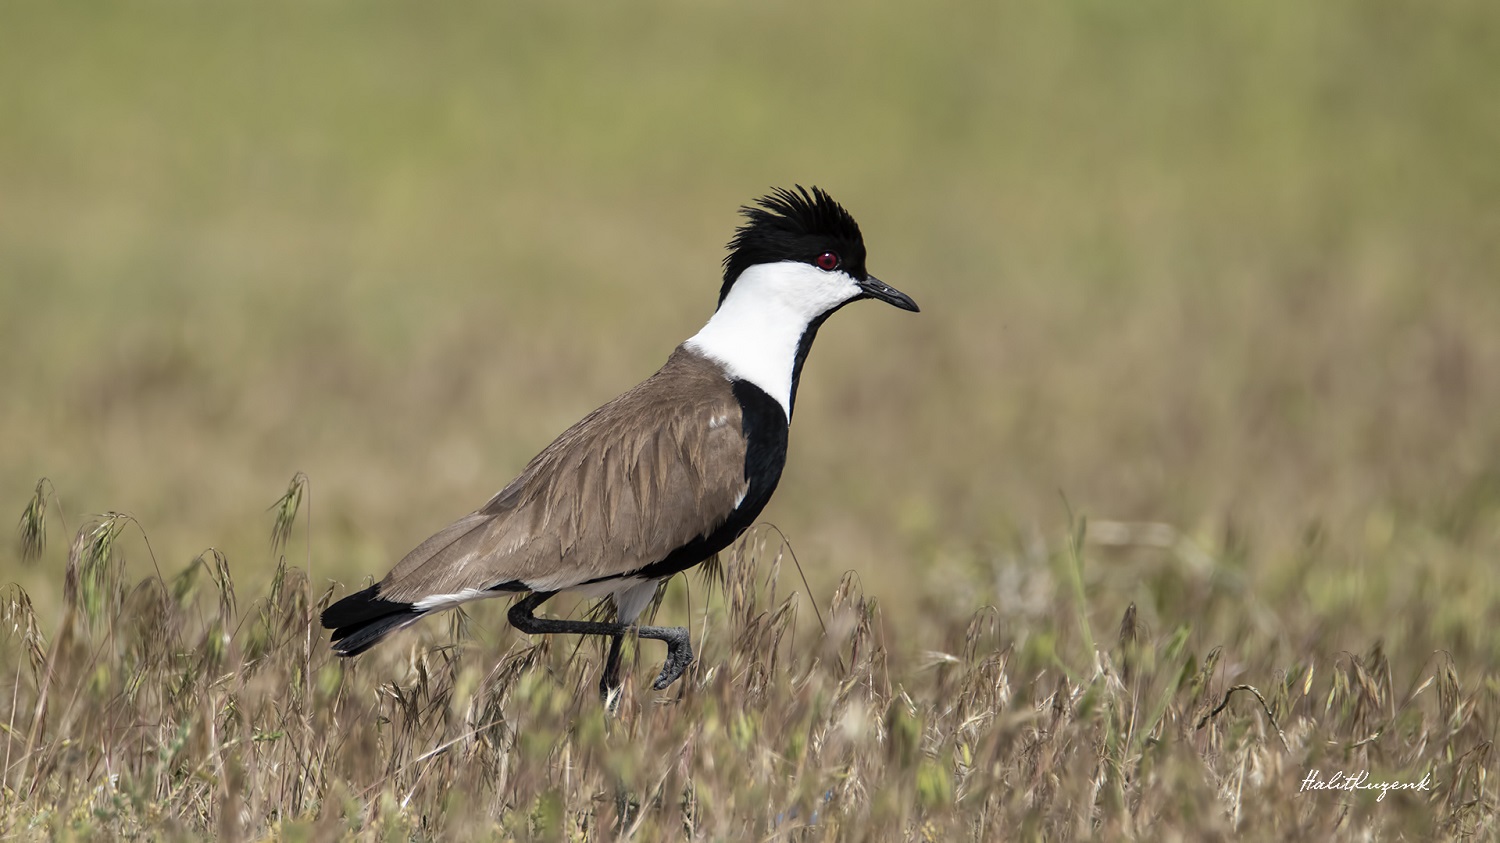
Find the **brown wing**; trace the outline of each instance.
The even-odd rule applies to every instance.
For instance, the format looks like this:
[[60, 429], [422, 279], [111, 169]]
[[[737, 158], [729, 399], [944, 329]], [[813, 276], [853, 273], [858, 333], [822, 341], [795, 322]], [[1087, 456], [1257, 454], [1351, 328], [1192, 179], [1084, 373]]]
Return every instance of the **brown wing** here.
[[534, 590], [554, 591], [639, 570], [724, 522], [748, 489], [740, 407], [718, 366], [679, 348], [656, 375], [595, 411], [561, 435], [483, 507], [434, 535], [406, 556], [378, 587], [385, 600], [415, 602], [437, 595], [456, 595], [513, 583]]

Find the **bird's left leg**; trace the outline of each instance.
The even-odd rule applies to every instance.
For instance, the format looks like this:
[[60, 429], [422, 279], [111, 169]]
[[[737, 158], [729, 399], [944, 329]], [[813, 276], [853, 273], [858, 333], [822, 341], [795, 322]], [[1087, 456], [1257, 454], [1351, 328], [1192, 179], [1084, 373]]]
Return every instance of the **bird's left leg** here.
[[[549, 634], [560, 633], [606, 635], [621, 637], [634, 631], [639, 637], [664, 641], [668, 646], [668, 654], [662, 670], [653, 684], [654, 690], [663, 690], [677, 680], [693, 660], [688, 630], [683, 627], [638, 626], [614, 623], [536, 618], [533, 613], [536, 608], [556, 592], [532, 592], [512, 606], [507, 615], [510, 623], [523, 632], [530, 634]], [[607, 667], [606, 674], [618, 671], [616, 644], [612, 642], [611, 662], [613, 667]]]

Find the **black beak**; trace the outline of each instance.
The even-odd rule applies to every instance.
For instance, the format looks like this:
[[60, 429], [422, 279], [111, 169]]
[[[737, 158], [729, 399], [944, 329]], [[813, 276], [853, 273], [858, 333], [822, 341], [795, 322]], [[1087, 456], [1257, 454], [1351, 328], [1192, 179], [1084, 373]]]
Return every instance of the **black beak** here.
[[919, 312], [919, 307], [910, 297], [898, 290], [884, 283], [874, 276], [868, 276], [865, 280], [857, 283], [863, 292], [863, 297], [882, 301], [904, 310], [915, 312]]

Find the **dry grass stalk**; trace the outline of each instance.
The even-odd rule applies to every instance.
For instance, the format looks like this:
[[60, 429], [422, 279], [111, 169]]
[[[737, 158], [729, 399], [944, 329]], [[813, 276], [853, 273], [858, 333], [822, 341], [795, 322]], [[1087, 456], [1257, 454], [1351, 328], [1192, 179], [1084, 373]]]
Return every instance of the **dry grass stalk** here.
[[[1287, 667], [1232, 641], [1205, 651], [1187, 623], [1157, 637], [1133, 604], [1122, 615], [1118, 652], [1036, 637], [1086, 629], [1073, 595], [1059, 597], [1056, 625], [1024, 628], [993, 608], [933, 625], [940, 648], [915, 656], [851, 572], [825, 601], [827, 633], [799, 615], [807, 594], [780, 589], [784, 544], [742, 543], [727, 553], [711, 600], [693, 595], [702, 630], [701, 663], [669, 696], [653, 696], [632, 673], [614, 713], [603, 711], [593, 692], [601, 651], [503, 633], [484, 645], [464, 634], [495, 619], [429, 625], [353, 663], [307, 648], [310, 620], [329, 597], [281, 557], [267, 591], [242, 612], [226, 554], [205, 550], [174, 578], [150, 577], [128, 586], [121, 576], [123, 516], [110, 515], [80, 531], [69, 554], [67, 611], [52, 639], [44, 637], [27, 592], [14, 585], [3, 594], [3, 674], [13, 683], [4, 721], [5, 801], [0, 823], [10, 836], [214, 836], [228, 840], [297, 834], [357, 838], [728, 839], [976, 840], [1136, 836], [1163, 828], [1210, 840], [1261, 828], [1281, 836], [1483, 836], [1496, 833], [1495, 677], [1444, 653], [1432, 659], [1404, 699], [1392, 692], [1401, 670], [1383, 646], [1358, 656], [1323, 653], [1337, 668], [1316, 672], [1311, 661]], [[1367, 793], [1296, 793], [1308, 770], [1365, 769], [1384, 780], [1433, 779], [1434, 790], [1393, 792], [1378, 803]], [[1218, 674], [1275, 681], [1269, 696], [1243, 680], [1215, 694]], [[1070, 555], [1082, 594], [1088, 596], [1086, 558]], [[1259, 711], [1237, 711], [1230, 701], [1240, 692], [1256, 697]], [[1081, 531], [1066, 540], [1081, 553]]]

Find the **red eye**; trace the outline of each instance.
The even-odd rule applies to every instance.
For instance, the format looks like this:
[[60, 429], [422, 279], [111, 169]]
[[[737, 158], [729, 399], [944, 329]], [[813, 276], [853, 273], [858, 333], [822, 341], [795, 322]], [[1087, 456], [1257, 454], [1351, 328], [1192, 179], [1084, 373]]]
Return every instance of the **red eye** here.
[[819, 255], [816, 261], [816, 265], [821, 269], [827, 271], [832, 271], [838, 268], [840, 263], [840, 259], [838, 255], [830, 250]]

